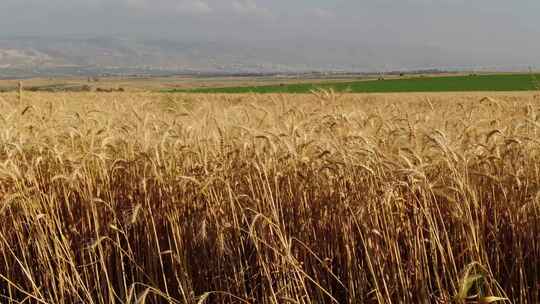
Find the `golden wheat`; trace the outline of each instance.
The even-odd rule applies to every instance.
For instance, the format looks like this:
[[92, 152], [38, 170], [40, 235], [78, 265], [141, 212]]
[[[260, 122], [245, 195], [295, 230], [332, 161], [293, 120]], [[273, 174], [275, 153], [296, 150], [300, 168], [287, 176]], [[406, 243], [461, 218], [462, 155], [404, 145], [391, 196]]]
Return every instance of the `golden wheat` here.
[[540, 101], [531, 94], [482, 96], [473, 94], [393, 95], [337, 95], [332, 92], [315, 92], [310, 95], [227, 95], [105, 94], [89, 93], [63, 94], [27, 93], [21, 103], [15, 93], [0, 96], [0, 303], [461, 303], [508, 301], [514, 303], [538, 303], [540, 299]]

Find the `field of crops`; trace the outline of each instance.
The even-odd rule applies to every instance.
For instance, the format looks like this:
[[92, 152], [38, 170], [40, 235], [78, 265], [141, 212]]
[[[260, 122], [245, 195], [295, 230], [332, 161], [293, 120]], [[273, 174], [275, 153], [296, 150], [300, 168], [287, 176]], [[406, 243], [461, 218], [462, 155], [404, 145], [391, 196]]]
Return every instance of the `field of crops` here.
[[540, 88], [537, 79], [540, 79], [540, 75], [520, 74], [492, 74], [490, 75], [452, 76], [436, 77], [425, 77], [379, 80], [333, 83], [309, 83], [257, 86], [228, 87], [216, 88], [201, 88], [178, 90], [178, 91], [198, 93], [308, 93], [313, 90], [322, 89], [332, 89], [338, 92], [365, 93], [370, 92], [452, 92], [475, 91], [528, 91]]
[[20, 102], [16, 94], [0, 94], [0, 295], [2, 303], [398, 303], [504, 303], [540, 303], [540, 97], [530, 93], [341, 95], [323, 91], [306, 95], [211, 95], [127, 93], [26, 93]]

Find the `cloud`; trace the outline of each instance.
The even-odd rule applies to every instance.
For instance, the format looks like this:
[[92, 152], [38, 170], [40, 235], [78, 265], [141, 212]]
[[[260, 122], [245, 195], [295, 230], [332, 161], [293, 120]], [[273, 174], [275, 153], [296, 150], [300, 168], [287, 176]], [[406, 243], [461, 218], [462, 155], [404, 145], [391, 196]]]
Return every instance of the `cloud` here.
[[176, 5], [175, 10], [180, 13], [195, 14], [203, 14], [210, 13], [212, 10], [208, 3], [205, 2], [201, 0], [193, 0], [189, 1], [182, 1]]
[[270, 16], [271, 14], [270, 10], [266, 8], [261, 7], [253, 0], [234, 0], [232, 3], [232, 9], [237, 13], [242, 15], [261, 16]]
[[131, 9], [138, 10], [147, 13], [151, 12], [158, 13], [171, 13], [195, 15], [210, 13], [212, 9], [208, 3], [203, 0], [171, 0], [124, 0], [124, 5]]
[[330, 20], [335, 19], [336, 16], [334, 12], [333, 11], [321, 8], [315, 8], [308, 10], [308, 16], [314, 17], [318, 19], [325, 20]]

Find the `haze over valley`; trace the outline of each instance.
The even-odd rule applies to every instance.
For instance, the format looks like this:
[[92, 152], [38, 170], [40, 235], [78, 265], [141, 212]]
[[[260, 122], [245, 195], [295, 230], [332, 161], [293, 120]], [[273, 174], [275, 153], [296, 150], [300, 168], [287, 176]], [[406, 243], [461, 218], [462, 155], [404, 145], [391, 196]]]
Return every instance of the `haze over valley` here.
[[524, 0], [517, 6], [505, 1], [418, 0], [394, 1], [387, 0], [337, 1], [296, 1], [232, 0], [228, 1], [206, 0], [109, 0], [70, 1], [66, 0], [3, 0], [0, 4], [0, 71], [4, 75], [92, 73], [101, 71], [142, 72], [156, 73], [160, 71], [189, 72], [260, 73], [320, 71], [383, 72], [393, 70], [408, 70], [432, 68], [445, 69], [522, 70], [540, 66], [540, 39], [540, 25], [536, 14], [540, 9], [537, 1]]

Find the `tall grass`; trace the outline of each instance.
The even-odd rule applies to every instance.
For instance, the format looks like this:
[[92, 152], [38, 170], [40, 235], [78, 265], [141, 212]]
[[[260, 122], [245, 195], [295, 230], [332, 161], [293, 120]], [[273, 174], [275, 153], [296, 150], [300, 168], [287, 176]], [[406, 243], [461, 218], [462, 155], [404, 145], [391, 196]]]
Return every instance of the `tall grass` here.
[[0, 95], [0, 294], [3, 303], [461, 303], [479, 303], [507, 297], [511, 303], [538, 303], [540, 299], [540, 102], [529, 95], [488, 98], [445, 95], [401, 97], [368, 95], [337, 95], [329, 92], [311, 95], [243, 95], [60, 94], [26, 93], [24, 105], [17, 102], [17, 94]]

